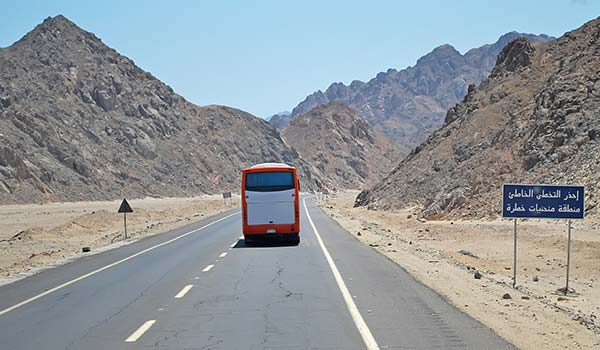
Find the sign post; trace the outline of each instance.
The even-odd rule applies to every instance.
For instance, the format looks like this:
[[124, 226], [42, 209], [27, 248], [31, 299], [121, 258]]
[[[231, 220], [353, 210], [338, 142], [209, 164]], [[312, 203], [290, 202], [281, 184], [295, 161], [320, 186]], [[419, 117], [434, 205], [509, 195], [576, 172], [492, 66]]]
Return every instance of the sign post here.
[[517, 220], [515, 217], [514, 222], [514, 251], [513, 270], [513, 288], [517, 287], [516, 286], [516, 281], [517, 261]]
[[569, 288], [569, 280], [570, 260], [570, 256], [571, 236], [571, 220], [568, 220], [568, 237], [567, 252], [567, 256], [566, 277], [566, 284], [564, 292], [565, 296], [568, 292]]
[[567, 267], [566, 284], [564, 294], [568, 293], [568, 287], [570, 263], [571, 219], [584, 219], [585, 203], [585, 190], [583, 186], [550, 185], [532, 184], [503, 184], [502, 218], [514, 218], [514, 252], [513, 275], [513, 288], [516, 288], [517, 248], [517, 218], [556, 219], [568, 219]]
[[126, 199], [123, 199], [123, 200], [118, 210], [118, 213], [123, 213], [124, 221], [124, 238], [127, 239], [127, 229], [126, 214], [128, 213], [132, 213], [133, 211]]

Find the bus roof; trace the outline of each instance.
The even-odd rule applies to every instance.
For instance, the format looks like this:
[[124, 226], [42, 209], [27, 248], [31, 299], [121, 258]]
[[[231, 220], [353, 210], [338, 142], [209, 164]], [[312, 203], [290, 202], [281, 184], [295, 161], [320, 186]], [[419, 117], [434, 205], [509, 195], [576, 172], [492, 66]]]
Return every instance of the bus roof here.
[[274, 163], [263, 163], [254, 165], [245, 169], [243, 169], [244, 172], [251, 171], [265, 171], [269, 170], [286, 169], [291, 169], [289, 170], [296, 169], [296, 168], [284, 163], [276, 163], [272, 162]]
[[251, 168], [265, 168], [270, 167], [268, 168], [278, 167], [289, 168], [293, 168], [293, 167], [284, 163], [260, 163], [262, 164], [257, 164], [250, 167]]

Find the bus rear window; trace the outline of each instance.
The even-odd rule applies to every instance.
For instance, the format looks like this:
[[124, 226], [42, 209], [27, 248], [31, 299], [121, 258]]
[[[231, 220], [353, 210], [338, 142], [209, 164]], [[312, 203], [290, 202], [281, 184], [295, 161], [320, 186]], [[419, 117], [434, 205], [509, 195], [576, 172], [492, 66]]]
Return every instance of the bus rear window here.
[[256, 191], [260, 192], [275, 191], [279, 191], [293, 189], [295, 188], [293, 174], [292, 172], [255, 172], [253, 173], [247, 173], [246, 178], [245, 187], [247, 191]]

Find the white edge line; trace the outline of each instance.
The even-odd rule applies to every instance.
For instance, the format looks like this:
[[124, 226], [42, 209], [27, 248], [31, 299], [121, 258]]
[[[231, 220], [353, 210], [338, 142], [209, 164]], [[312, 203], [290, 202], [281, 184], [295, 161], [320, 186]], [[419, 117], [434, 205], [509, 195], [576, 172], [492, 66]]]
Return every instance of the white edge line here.
[[185, 296], [189, 291], [190, 290], [192, 289], [193, 285], [189, 284], [191, 285], [187, 285], [184, 287], [182, 289], [174, 298], [181, 298]]
[[355, 324], [368, 350], [379, 350], [379, 347], [375, 339], [363, 318], [354, 301], [341, 275], [312, 220], [307, 208], [305, 199], [303, 199], [303, 205], [309, 222], [331, 269], [337, 284], [342, 294], [344, 300]]
[[220, 254], [219, 257], [220, 258], [226, 257], [225, 256], [229, 253], [226, 252], [224, 252]]
[[0, 316], [29, 303], [70, 285], [103, 271], [127, 261], [151, 251], [162, 246], [166, 245], [178, 240], [228, 218], [241, 213], [238, 211], [207, 224], [201, 227], [188, 232], [164, 242], [148, 248], [98, 269], [90, 272], [79, 277], [64, 283], [23, 301], [19, 303], [0, 311]]
[[209, 265], [202, 270], [203, 272], [207, 272], [211, 270], [214, 266], [214, 264], [210, 264], [212, 265]]
[[156, 321], [157, 320], [150, 320], [148, 321], [147, 321], [143, 324], [124, 341], [126, 342], [134, 342], [138, 340]]

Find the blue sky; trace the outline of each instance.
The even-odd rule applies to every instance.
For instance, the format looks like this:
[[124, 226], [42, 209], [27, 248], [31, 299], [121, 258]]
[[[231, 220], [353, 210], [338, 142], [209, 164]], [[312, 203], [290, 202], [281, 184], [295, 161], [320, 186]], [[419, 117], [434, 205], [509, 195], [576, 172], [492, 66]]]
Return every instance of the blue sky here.
[[31, 1], [21, 0], [2, 3], [0, 14], [0, 47], [9, 46], [47, 17], [62, 14], [86, 30], [93, 32], [105, 42], [169, 85], [189, 100], [200, 105], [221, 104], [239, 108], [261, 117], [292, 108], [309, 94], [336, 81], [368, 80], [388, 68], [403, 69], [438, 45], [449, 43], [463, 53], [468, 49], [496, 41], [499, 36], [512, 30], [558, 36], [600, 15], [600, 0], [496, 1], [351, 1], [249, 1], [109, 1]]

